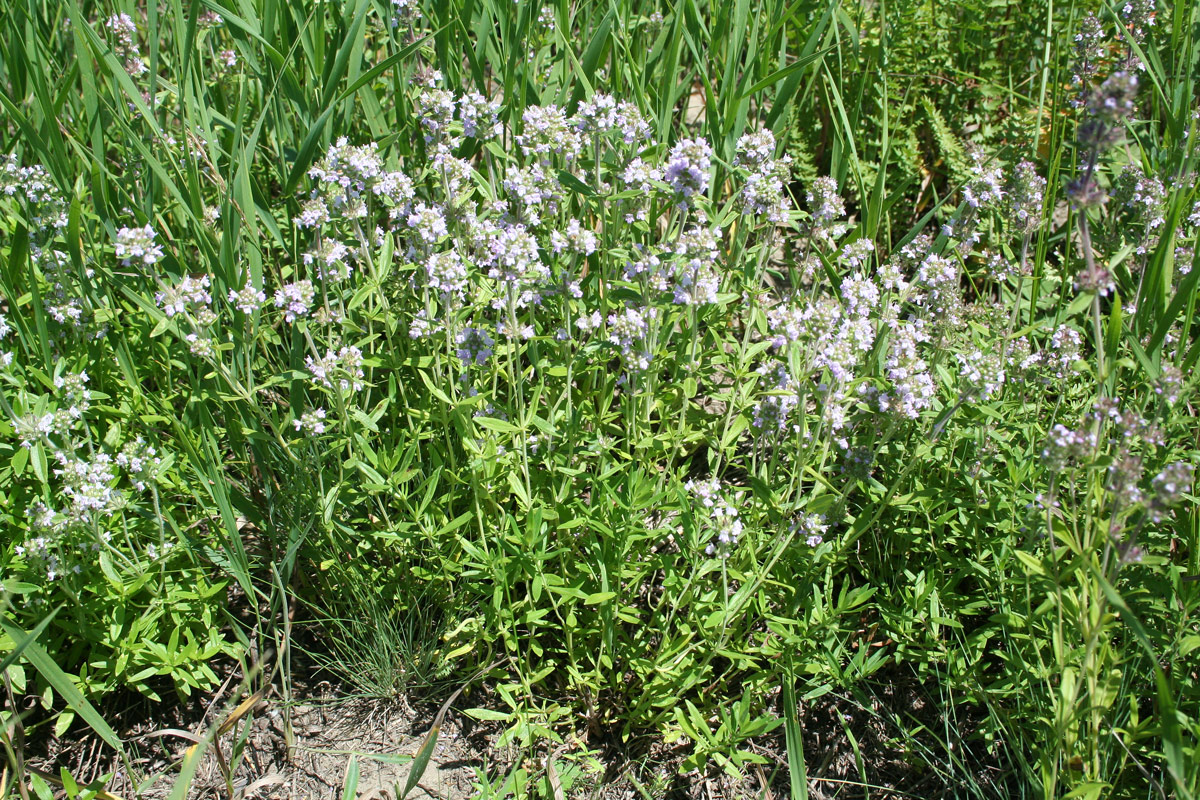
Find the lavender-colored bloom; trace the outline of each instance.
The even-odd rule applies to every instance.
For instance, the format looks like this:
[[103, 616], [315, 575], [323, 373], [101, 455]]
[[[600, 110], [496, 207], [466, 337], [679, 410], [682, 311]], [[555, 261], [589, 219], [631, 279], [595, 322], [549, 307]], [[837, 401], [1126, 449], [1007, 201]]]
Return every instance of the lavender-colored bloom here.
[[321, 185], [336, 210], [357, 200], [375, 186], [384, 174], [382, 158], [378, 155], [378, 146], [374, 141], [360, 146], [349, 145], [347, 137], [340, 137], [329, 149], [324, 158], [310, 169], [308, 174]]
[[364, 385], [362, 381], [364, 376], [362, 351], [358, 348], [353, 346], [343, 346], [336, 352], [331, 349], [327, 349], [325, 356], [317, 360], [310, 356], [306, 357], [306, 366], [317, 383], [331, 389], [337, 388], [343, 392], [360, 391]]
[[718, 479], [711, 478], [703, 481], [689, 481], [684, 487], [699, 504], [703, 511], [697, 510], [698, 522], [711, 531], [713, 539], [706, 547], [706, 554], [726, 558], [739, 540], [743, 530], [738, 511], [729, 500]]
[[306, 432], [316, 435], [323, 434], [326, 430], [326, 412], [324, 408], [319, 407], [313, 410], [305, 411], [300, 418], [293, 420], [293, 424], [296, 431], [301, 432]]
[[467, 327], [456, 336], [456, 354], [465, 366], [475, 365], [479, 366], [484, 365], [493, 354], [494, 339], [485, 329], [477, 327]]
[[742, 190], [743, 213], [764, 217], [771, 223], [780, 224], [786, 221], [786, 212], [791, 208], [791, 202], [784, 188], [783, 182], [777, 174], [755, 172], [748, 175]]
[[403, 24], [411, 26], [417, 22], [421, 17], [420, 0], [392, 0], [393, 13], [389, 23], [393, 28]]
[[110, 514], [120, 509], [125, 503], [125, 496], [113, 486], [116, 480], [112, 457], [106, 452], [95, 452], [86, 460], [59, 450], [55, 455], [60, 466], [54, 470], [54, 474], [63, 481], [62, 494], [70, 499], [70, 505], [65, 512], [68, 519], [73, 522], [88, 522], [99, 516]]
[[[1084, 95], [1098, 71], [1099, 63], [1103, 55], [1103, 45], [1107, 38], [1103, 25], [1094, 14], [1090, 13], [1081, 20], [1080, 28], [1075, 37], [1075, 55], [1073, 63], [1073, 84], [1080, 87], [1080, 97]], [[1082, 101], [1076, 101], [1077, 106]]]
[[665, 292], [668, 288], [669, 277], [659, 256], [655, 254], [643, 245], [637, 244], [635, 248], [635, 258], [627, 263], [623, 273], [626, 281], [642, 283], [650, 289], [660, 292]]
[[955, 354], [960, 366], [960, 377], [964, 384], [962, 391], [963, 398], [972, 401], [983, 401], [992, 397], [1002, 388], [1005, 378], [1004, 361], [1000, 353], [992, 352], [986, 353], [978, 350], [963, 354]]
[[426, 279], [429, 287], [439, 292], [444, 302], [455, 304], [459, 303], [465, 298], [469, 285], [467, 266], [456, 249], [442, 252], [431, 254], [425, 262]]
[[[1121, 139], [1125, 120], [1133, 114], [1139, 85], [1137, 76], [1127, 71], [1117, 71], [1112, 74], [1099, 86], [1088, 90], [1085, 101], [1088, 117], [1079, 126], [1077, 135], [1082, 151], [1095, 155], [1106, 150]], [[1082, 205], [1080, 197], [1090, 197], [1090, 193], [1083, 192], [1092, 182], [1088, 174], [1082, 178], [1072, 192], [1073, 198]]]
[[757, 370], [762, 375], [772, 379], [768, 384], [771, 393], [762, 396], [755, 408], [751, 423], [754, 429], [763, 437], [770, 438], [781, 436], [795, 428], [788, 419], [799, 403], [794, 383], [785, 365], [776, 363], [773, 367], [764, 365]]
[[869, 317], [871, 310], [878, 306], [880, 295], [879, 288], [871, 279], [851, 276], [844, 279], [840, 287], [840, 293], [845, 304], [845, 315], [851, 317], [855, 316], [864, 318]]
[[143, 437], [139, 437], [126, 443], [116, 457], [115, 462], [117, 466], [126, 471], [131, 482], [137, 491], [145, 491], [148, 482], [154, 482], [159, 480], [162, 461], [156, 448], [146, 443]]
[[295, 217], [293, 221], [298, 228], [315, 228], [329, 221], [330, 217], [329, 209], [323, 198], [313, 196], [302, 205], [300, 214]]
[[523, 168], [509, 168], [502, 185], [507, 193], [515, 200], [519, 201], [523, 219], [534, 225], [540, 223], [542, 211], [549, 214], [557, 213], [560, 197], [560, 185], [556, 177], [538, 162]]
[[156, 294], [155, 300], [169, 318], [190, 311], [194, 313], [200, 309], [208, 307], [212, 299], [209, 292], [210, 280], [206, 274], [197, 278], [188, 275], [176, 286], [166, 288]]
[[425, 132], [424, 137], [427, 144], [444, 139], [448, 133], [449, 125], [454, 116], [456, 104], [453, 94], [443, 89], [432, 87], [425, 87], [418, 93], [415, 103], [417, 116]]
[[819, 240], [831, 246], [835, 240], [845, 234], [847, 227], [843, 221], [846, 214], [844, 202], [839, 194], [836, 181], [829, 177], [819, 177], [813, 183], [806, 196], [812, 223], [812, 233]]
[[139, 228], [132, 228], [124, 227], [118, 230], [115, 247], [115, 255], [122, 260], [122, 264], [128, 266], [133, 261], [137, 260], [148, 266], [152, 265], [162, 258], [164, 254], [162, 248], [155, 241], [157, 233], [149, 224]]
[[289, 323], [293, 322], [297, 319], [308, 315], [315, 296], [314, 288], [311, 280], [304, 280], [287, 284], [275, 291], [274, 300], [275, 307], [285, 308], [285, 321]]
[[972, 178], [963, 189], [964, 198], [969, 206], [974, 209], [1000, 203], [1003, 198], [1003, 186], [1002, 169], [998, 162], [994, 160], [989, 164], [983, 153], [975, 150], [972, 154]]
[[1129, 165], [1121, 172], [1116, 181], [1114, 198], [1128, 210], [1131, 221], [1142, 228], [1144, 234], [1138, 244], [1137, 252], [1144, 255], [1154, 240], [1154, 232], [1164, 225], [1167, 194], [1165, 186], [1157, 177], [1145, 175], [1138, 165]]
[[719, 286], [719, 279], [716, 269], [719, 251], [718, 240], [721, 234], [720, 229], [712, 229], [696, 226], [683, 232], [674, 247], [675, 254], [681, 261], [676, 275], [673, 289], [675, 303], [683, 305], [702, 305], [716, 303]]
[[552, 231], [550, 237], [552, 251], [557, 254], [568, 251], [584, 255], [590, 255], [595, 252], [598, 246], [598, 238], [594, 232], [583, 227], [578, 219], [571, 218], [567, 225], [565, 231]]
[[627, 166], [622, 175], [622, 179], [628, 189], [636, 189], [642, 192], [647, 192], [651, 191], [653, 183], [662, 180], [661, 171], [656, 167], [643, 161], [639, 158], [634, 158]]
[[136, 41], [137, 32], [136, 25], [128, 14], [120, 13], [109, 17], [103, 25], [112, 38], [113, 52], [124, 61], [125, 70], [131, 75], [136, 77], [148, 73], [148, 68], [141, 56]]
[[1126, 29], [1139, 44], [1144, 42], [1151, 28], [1155, 25], [1156, 4], [1155, 0], [1128, 0], [1122, 5], [1120, 15]]
[[920, 354], [920, 345], [929, 341], [923, 320], [898, 321], [894, 326], [889, 341], [890, 346], [885, 364], [886, 373], [892, 384], [892, 391], [877, 398], [880, 406], [907, 419], [918, 419], [923, 411], [931, 407], [936, 393], [936, 388], [927, 364]]
[[252, 283], [248, 283], [239, 291], [230, 290], [228, 296], [228, 302], [235, 305], [239, 310], [246, 314], [252, 314], [267, 302], [267, 298], [264, 292], [256, 288]]
[[806, 544], [810, 547], [815, 547], [823, 543], [823, 536], [827, 531], [829, 527], [823, 515], [813, 514], [807, 514], [796, 521], [793, 526], [793, 530], [796, 535], [804, 537]]
[[563, 155], [569, 160], [574, 158], [580, 151], [582, 144], [578, 130], [569, 123], [562, 109], [556, 105], [528, 107], [523, 114], [524, 129], [521, 135], [517, 136], [517, 143], [526, 155], [534, 155], [544, 158], [556, 153]]
[[303, 254], [302, 259], [304, 264], [313, 268], [317, 277], [322, 280], [329, 282], [336, 282], [346, 280], [351, 276], [353, 270], [348, 261], [351, 255], [350, 249], [342, 242], [332, 239], [324, 239], [318, 247]]
[[754, 132], [745, 134], [739, 138], [736, 146], [735, 165], [743, 167], [753, 172], [761, 172], [773, 162], [776, 143], [772, 132], [768, 129], [761, 129]]
[[1113, 275], [1106, 265], [1098, 261], [1094, 261], [1091, 267], [1086, 267], [1077, 275], [1074, 286], [1076, 290], [1085, 293], [1094, 294], [1104, 297], [1111, 293], [1115, 288], [1115, 281]]
[[1175, 404], [1179, 399], [1184, 383], [1183, 376], [1180, 370], [1172, 365], [1165, 365], [1160, 376], [1155, 382], [1153, 389], [1154, 393], [1161, 398], [1169, 405]]
[[1083, 341], [1082, 333], [1065, 325], [1060, 325], [1051, 335], [1049, 346], [1043, 353], [1042, 363], [1052, 377], [1062, 380], [1068, 377], [1075, 363], [1080, 357]]
[[657, 318], [658, 310], [653, 307], [646, 308], [627, 306], [623, 311], [608, 315], [608, 341], [620, 349], [628, 369], [643, 371], [649, 368], [652, 355], [644, 349], [644, 341], [649, 331], [649, 324]]
[[67, 416], [74, 420], [80, 419], [90, 409], [91, 392], [87, 387], [89, 378], [85, 371], [77, 373], [66, 373], [55, 377], [54, 384], [64, 405]]
[[873, 242], [869, 239], [865, 238], [860, 238], [844, 246], [839, 256], [851, 267], [856, 269], [861, 266], [865, 266], [875, 249]]
[[617, 106], [613, 128], [619, 134], [621, 139], [626, 145], [643, 144], [653, 144], [652, 129], [649, 123], [634, 104], [622, 100]]
[[1014, 167], [1005, 192], [1005, 215], [1017, 233], [1027, 235], [1035, 231], [1040, 223], [1046, 180], [1038, 175], [1033, 164], [1028, 161], [1022, 161]]
[[1060, 471], [1072, 463], [1088, 458], [1097, 447], [1097, 439], [1089, 424], [1077, 430], [1073, 430], [1061, 424], [1056, 424], [1048, 434], [1047, 442], [1042, 451], [1042, 459], [1051, 471]]
[[574, 120], [574, 125], [579, 132], [586, 135], [599, 134], [605, 134], [615, 126], [617, 102], [612, 95], [598, 92], [589, 99], [581, 102], [578, 107]]
[[430, 206], [420, 201], [408, 216], [406, 221], [409, 227], [414, 230], [421, 241], [427, 245], [435, 244], [449, 234], [445, 217], [441, 209], [435, 206]]
[[435, 173], [441, 177], [446, 196], [451, 203], [470, 185], [472, 178], [472, 167], [468, 161], [454, 157], [450, 148], [444, 144], [439, 144], [434, 150], [430, 163]]
[[697, 195], [702, 195], [708, 190], [712, 148], [705, 139], [682, 139], [672, 149], [664, 173], [664, 179], [685, 202]]
[[488, 222], [480, 224], [472, 233], [475, 262], [482, 268], [487, 270], [487, 276], [503, 285], [503, 294], [506, 298], [510, 292], [515, 296], [517, 308], [537, 303], [540, 299], [539, 291], [549, 283], [551, 276], [549, 268], [540, 260], [538, 243], [525, 226], [520, 224], [496, 224]]

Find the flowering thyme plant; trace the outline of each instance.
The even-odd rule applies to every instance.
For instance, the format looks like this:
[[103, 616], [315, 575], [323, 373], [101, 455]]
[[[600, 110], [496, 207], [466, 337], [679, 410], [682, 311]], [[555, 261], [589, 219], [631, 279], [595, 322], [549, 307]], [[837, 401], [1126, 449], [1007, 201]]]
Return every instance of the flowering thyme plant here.
[[[781, 726], [798, 797], [805, 720], [828, 704], [856, 755], [825, 760], [839, 781], [863, 782], [861, 735], [899, 727], [904, 760], [926, 759], [947, 793], [1116, 796], [1200, 790], [1182, 768], [1199, 735], [1200, 684], [1186, 659], [1196, 651], [1195, 532], [1193, 369], [1196, 363], [1197, 120], [1187, 58], [1164, 45], [1165, 14], [1147, 0], [1084, 15], [1077, 6], [1004, 3], [1022, 66], [1003, 73], [952, 52], [986, 4], [797, 4], [709, 4], [388, 2], [289, 8], [265, 1], [205, 7], [168, 25], [158, 8], [87, 14], [80, 5], [0, 17], [7, 38], [64, 67], [53, 80], [6, 57], [0, 69], [14, 98], [0, 175], [0, 564], [14, 632], [49, 621], [37, 643], [93, 701], [130, 686], [151, 699], [213, 689], [222, 668], [278, 677], [287, 697], [290, 637], [305, 625], [323, 662], [352, 690], [386, 697], [486, 671], [491, 706], [467, 712], [501, 725], [500, 743], [520, 745], [513, 786], [551, 785], [558, 741], [686, 742], [671, 769], [728, 787], [771, 772]], [[963, 699], [966, 722], [938, 739], [879, 698], [912, 683], [923, 695]], [[14, 691], [63, 712], [67, 694], [14, 660]], [[95, 721], [66, 708], [59, 730]], [[939, 76], [897, 92], [898, 75]], [[1173, 10], [1172, 42], [1186, 37]]]

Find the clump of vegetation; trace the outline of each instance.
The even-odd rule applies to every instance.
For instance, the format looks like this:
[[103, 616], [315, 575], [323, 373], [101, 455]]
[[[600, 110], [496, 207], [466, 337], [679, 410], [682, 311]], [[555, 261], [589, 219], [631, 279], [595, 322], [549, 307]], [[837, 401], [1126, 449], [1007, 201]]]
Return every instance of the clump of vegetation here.
[[[972, 723], [961, 730], [894, 713], [883, 722], [925, 790], [1069, 797], [1198, 795], [1200, 527], [1194, 496], [1197, 242], [1197, 11], [1186, 4], [1049, 4], [765, 3], [394, 3], [101, 5], [77, 2], [0, 9], [5, 41], [0, 211], [0, 559], [5, 587], [6, 755], [23, 793], [22, 725], [90, 728], [121, 749], [101, 710], [118, 691], [160, 700], [214, 690], [220, 670], [240, 662], [248, 693], [288, 675], [293, 624], [316, 623], [318, 660], [353, 692], [385, 696], [484, 679], [495, 702], [463, 713], [502, 725], [500, 741], [522, 754], [504, 776], [480, 775], [480, 792], [557, 795], [548, 752], [565, 740], [683, 743], [676, 770], [689, 778], [775, 775], [798, 798], [809, 792], [800, 709], [830, 693], [867, 708], [892, 684], [911, 683]], [[871, 760], [846, 722], [861, 786], [872, 786]], [[194, 758], [173, 778], [185, 792]]]

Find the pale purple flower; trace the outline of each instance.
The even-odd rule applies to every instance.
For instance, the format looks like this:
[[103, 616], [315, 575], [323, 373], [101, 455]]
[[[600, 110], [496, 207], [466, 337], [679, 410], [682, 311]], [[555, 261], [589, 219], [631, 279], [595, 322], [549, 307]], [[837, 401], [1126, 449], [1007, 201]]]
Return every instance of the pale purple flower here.
[[275, 291], [274, 302], [276, 307], [285, 309], [285, 321], [289, 323], [293, 322], [297, 319], [308, 315], [315, 296], [315, 292], [312, 282], [308, 279], [287, 284]]
[[157, 235], [154, 229], [149, 224], [139, 228], [132, 228], [124, 227], [118, 230], [115, 247], [115, 255], [122, 260], [122, 264], [128, 266], [135, 260], [140, 261], [147, 266], [153, 265], [164, 256], [163, 250], [155, 241]]
[[324, 357], [315, 360], [312, 356], [306, 357], [306, 366], [317, 383], [331, 389], [340, 389], [343, 393], [362, 390], [364, 383], [363, 357], [360, 349], [353, 346], [343, 346], [336, 352], [328, 348]]
[[318, 407], [318, 408], [304, 412], [299, 419], [292, 420], [295, 430], [299, 432], [306, 431], [312, 434], [318, 435], [326, 432], [326, 412], [324, 408]]
[[246, 314], [252, 314], [263, 306], [267, 300], [265, 293], [248, 282], [240, 291], [230, 290], [227, 298], [229, 303], [233, 304], [241, 311]]
[[705, 139], [681, 139], [672, 149], [664, 173], [664, 179], [678, 195], [688, 201], [694, 196], [704, 194], [708, 189], [710, 176], [712, 149]]
[[492, 355], [495, 341], [485, 328], [474, 327], [467, 327], [456, 336], [456, 354], [465, 366], [475, 365], [479, 366], [484, 365]]
[[458, 103], [459, 117], [462, 123], [464, 135], [481, 140], [498, 138], [502, 132], [502, 126], [499, 120], [500, 103], [496, 101], [487, 99], [477, 92], [471, 92], [459, 98]]

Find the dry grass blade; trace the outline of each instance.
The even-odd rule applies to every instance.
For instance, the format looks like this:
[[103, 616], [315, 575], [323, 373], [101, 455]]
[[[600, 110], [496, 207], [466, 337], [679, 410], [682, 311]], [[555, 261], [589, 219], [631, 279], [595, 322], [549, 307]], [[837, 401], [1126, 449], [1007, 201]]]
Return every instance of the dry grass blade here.
[[223, 735], [255, 707], [264, 700], [270, 687], [264, 686], [255, 692], [235, 708], [220, 725], [217, 732], [218, 736]]
[[446, 715], [453, 702], [478, 678], [500, 665], [505, 659], [500, 659], [479, 670], [460, 686], [442, 705], [437, 713], [422, 745], [414, 755], [412, 764], [403, 789], [397, 792], [397, 800], [404, 800], [424, 775], [436, 744]]

